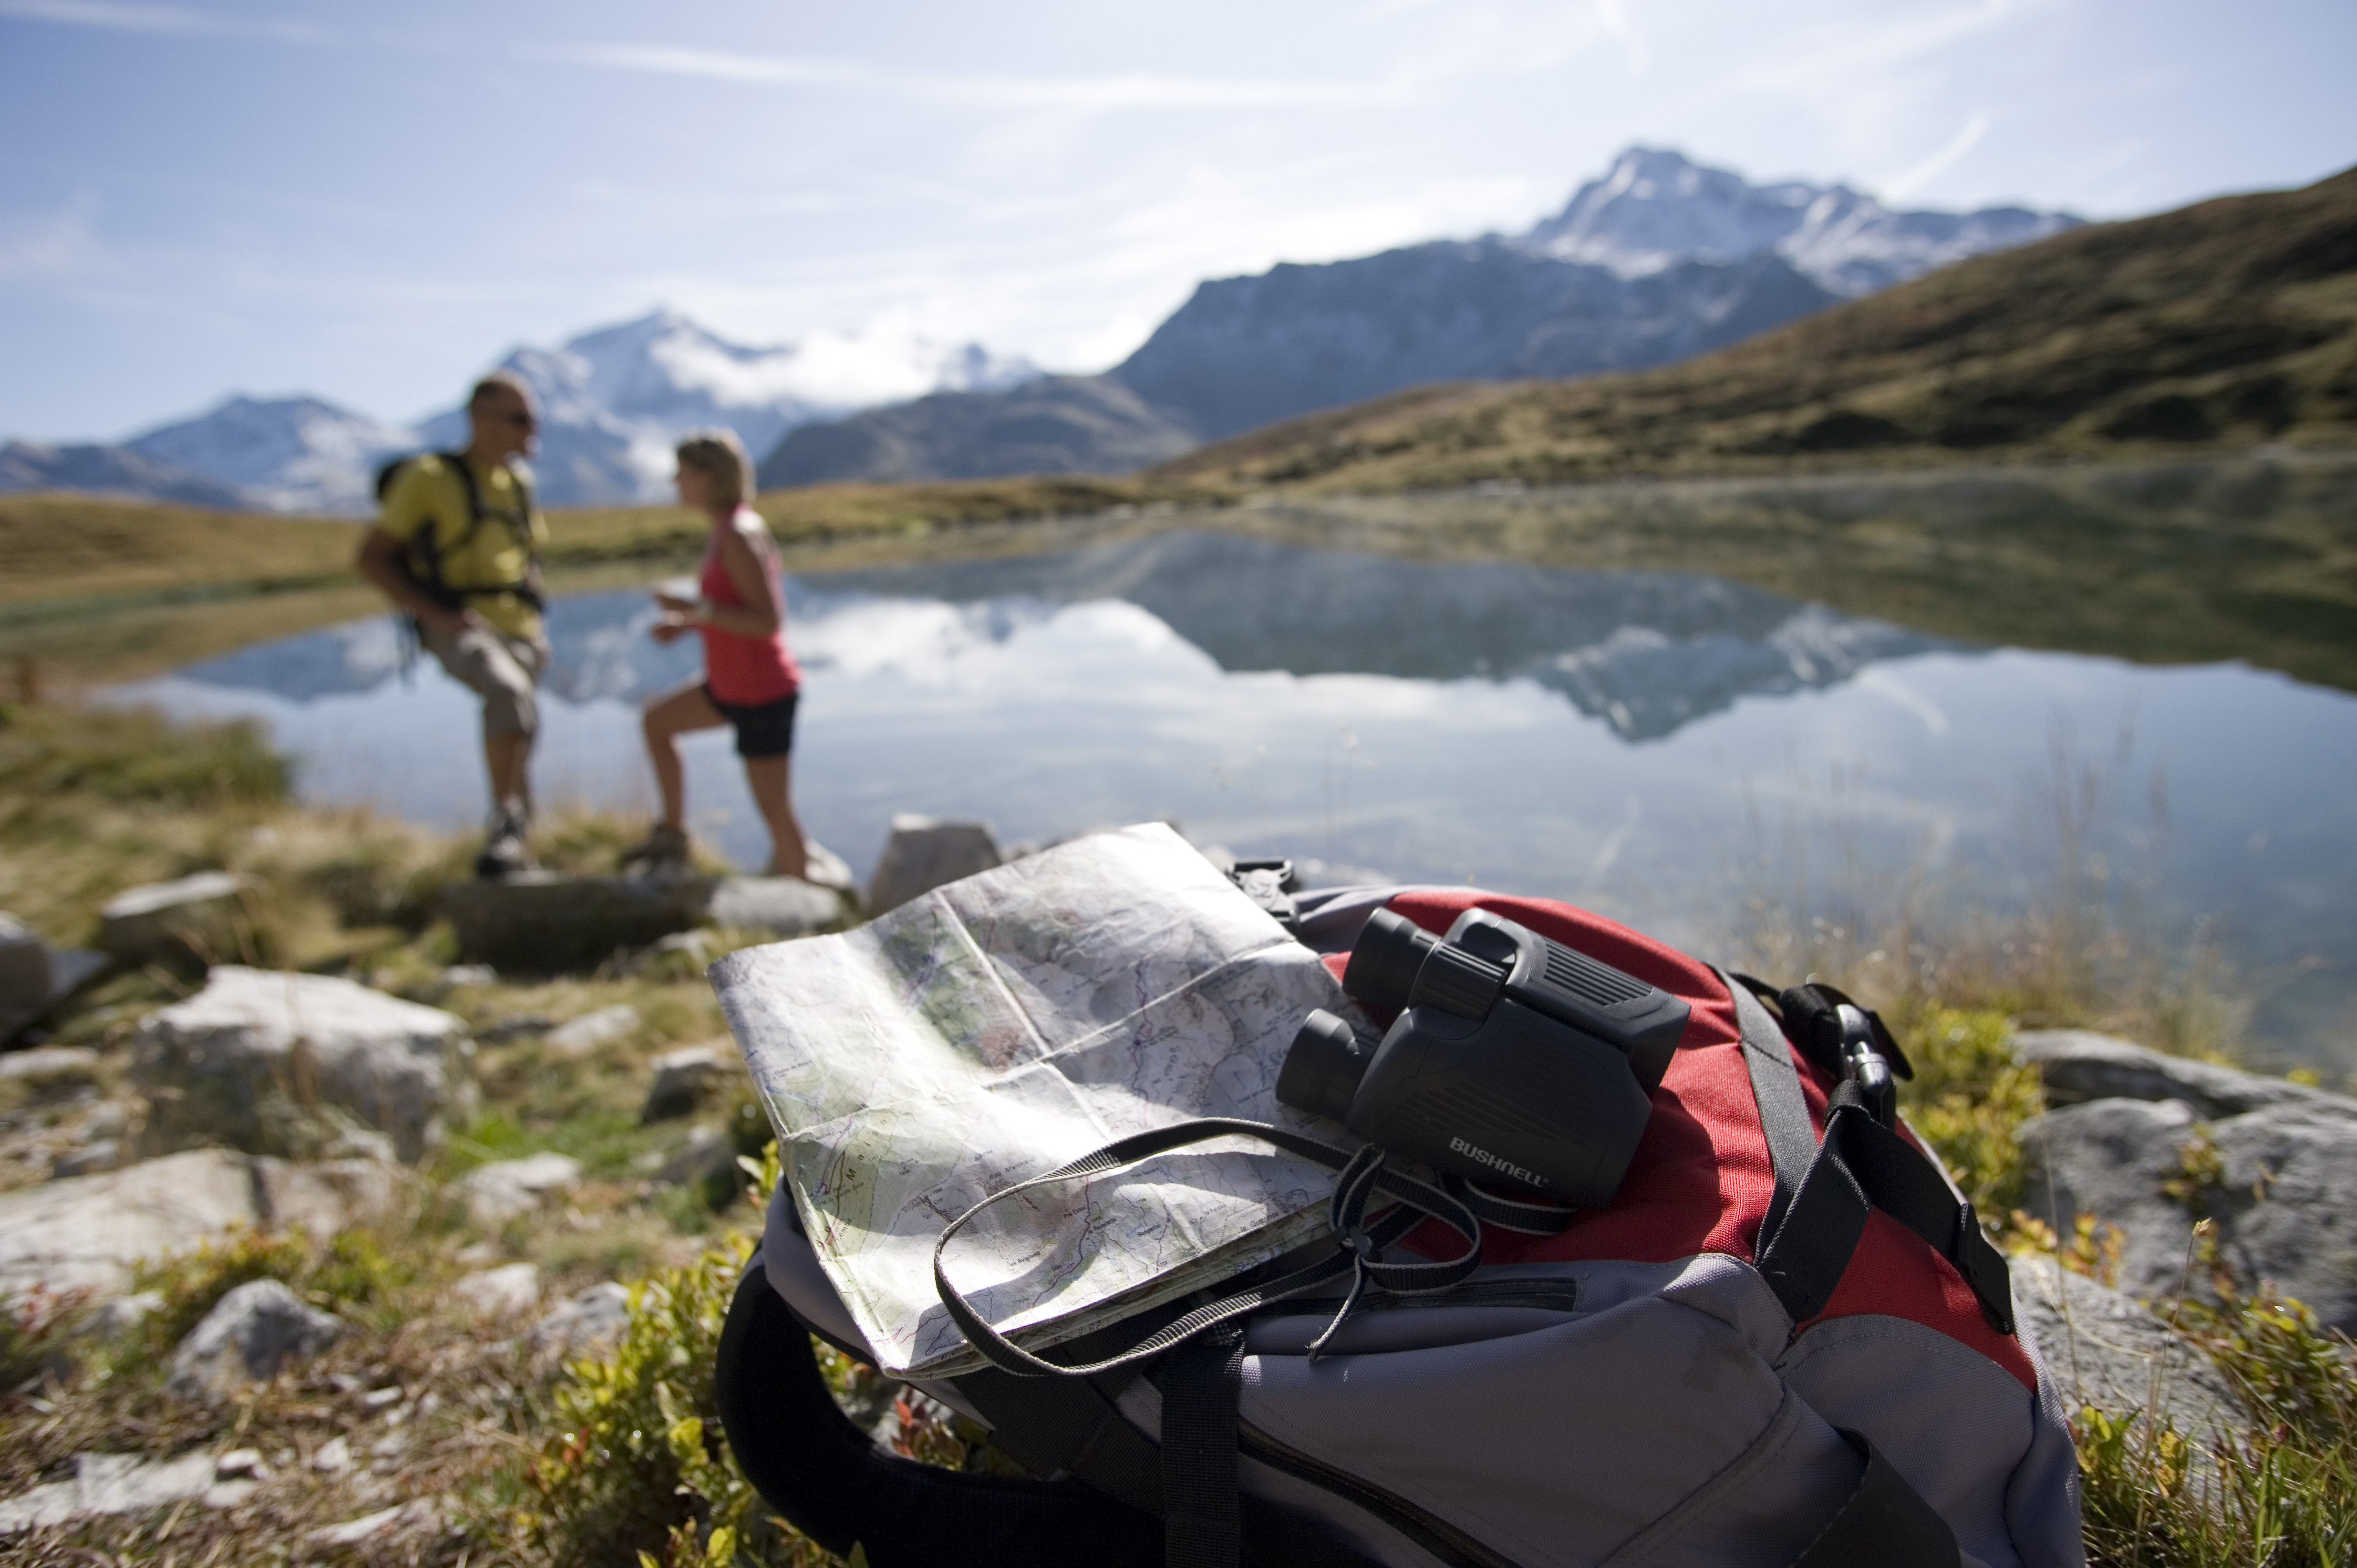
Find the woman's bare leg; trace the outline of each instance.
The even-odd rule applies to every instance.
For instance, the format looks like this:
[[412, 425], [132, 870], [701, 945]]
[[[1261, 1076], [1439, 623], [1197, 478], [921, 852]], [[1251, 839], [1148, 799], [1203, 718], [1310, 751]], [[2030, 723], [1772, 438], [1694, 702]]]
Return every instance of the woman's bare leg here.
[[642, 713], [642, 729], [662, 801], [662, 821], [672, 827], [684, 829], [684, 792], [683, 769], [675, 741], [678, 735], [724, 725], [727, 721], [710, 702], [700, 682], [684, 685], [648, 703]]
[[745, 759], [748, 780], [757, 806], [768, 825], [774, 847], [767, 874], [806, 878], [808, 869], [806, 843], [791, 805], [790, 787], [790, 756]]

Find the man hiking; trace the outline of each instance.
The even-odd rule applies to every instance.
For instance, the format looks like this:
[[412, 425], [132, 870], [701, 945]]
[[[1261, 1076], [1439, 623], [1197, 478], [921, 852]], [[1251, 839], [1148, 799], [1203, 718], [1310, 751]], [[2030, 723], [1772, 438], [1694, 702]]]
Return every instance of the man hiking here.
[[521, 379], [502, 371], [475, 385], [467, 404], [471, 438], [463, 451], [416, 456], [393, 466], [380, 480], [381, 517], [360, 545], [357, 569], [414, 620], [422, 643], [451, 675], [483, 698], [483, 746], [492, 805], [489, 833], [476, 867], [479, 877], [496, 878], [531, 867], [529, 759], [537, 728], [536, 682], [549, 663], [550, 650], [543, 623], [537, 553], [549, 535], [517, 460], [534, 450], [538, 418], [532, 392]]

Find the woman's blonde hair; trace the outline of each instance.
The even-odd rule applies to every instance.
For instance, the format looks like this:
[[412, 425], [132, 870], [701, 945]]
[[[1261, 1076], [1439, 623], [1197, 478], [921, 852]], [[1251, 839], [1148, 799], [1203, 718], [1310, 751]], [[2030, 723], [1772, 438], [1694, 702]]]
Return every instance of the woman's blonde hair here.
[[675, 454], [678, 464], [705, 475], [712, 483], [711, 499], [715, 504], [734, 508], [744, 503], [753, 490], [753, 466], [740, 438], [731, 429], [717, 427], [690, 433], [676, 446]]

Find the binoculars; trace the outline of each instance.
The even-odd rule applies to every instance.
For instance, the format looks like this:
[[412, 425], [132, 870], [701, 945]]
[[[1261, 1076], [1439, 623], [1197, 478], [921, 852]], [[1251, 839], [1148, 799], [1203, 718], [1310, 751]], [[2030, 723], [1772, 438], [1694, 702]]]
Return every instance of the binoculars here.
[[1354, 946], [1342, 983], [1347, 993], [1372, 1011], [1398, 1013], [1381, 1042], [1370, 1045], [1337, 1015], [1315, 1009], [1301, 1026], [1280, 1069], [1275, 1095], [1293, 1109], [1341, 1122], [1356, 1137], [1448, 1174], [1514, 1183], [1562, 1203], [1589, 1207], [1609, 1201], [1620, 1185], [1651, 1113], [1650, 1093], [1659, 1084], [1691, 1013], [1687, 1004], [1615, 968], [1488, 911], [1472, 908], [1438, 939], [1389, 909], [1374, 913]]

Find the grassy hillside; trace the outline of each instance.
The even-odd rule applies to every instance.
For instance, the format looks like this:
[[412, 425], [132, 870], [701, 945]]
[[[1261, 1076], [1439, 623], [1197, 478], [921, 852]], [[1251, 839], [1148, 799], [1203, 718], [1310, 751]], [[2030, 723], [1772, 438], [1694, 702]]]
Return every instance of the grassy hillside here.
[[2297, 446], [2357, 446], [2357, 169], [2300, 190], [2223, 199], [2143, 220], [2083, 228], [2022, 249], [1970, 260], [1696, 360], [1642, 373], [1561, 381], [1434, 386], [1256, 431], [1151, 470], [1149, 483], [1318, 491], [1433, 489], [1495, 479], [1545, 484], [1633, 475], [1734, 474], [2021, 458], [2129, 457], [2282, 444]]

